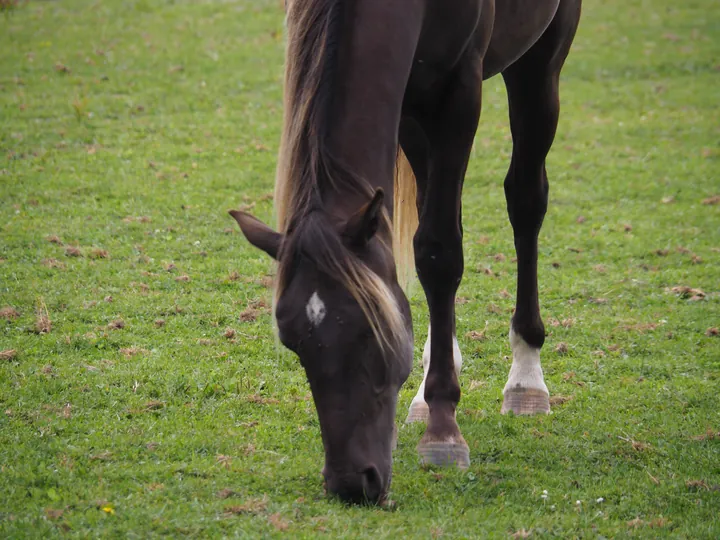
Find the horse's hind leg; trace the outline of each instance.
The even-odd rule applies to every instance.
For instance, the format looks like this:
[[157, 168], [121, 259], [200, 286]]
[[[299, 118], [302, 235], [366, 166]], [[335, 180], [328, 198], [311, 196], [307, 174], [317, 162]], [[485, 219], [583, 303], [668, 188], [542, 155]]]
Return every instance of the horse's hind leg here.
[[513, 149], [511, 164], [504, 184], [509, 217], [513, 228], [517, 260], [517, 288], [516, 309], [511, 322], [510, 336], [513, 358], [508, 380], [503, 391], [502, 413], [512, 411], [516, 414], [548, 413], [550, 409], [548, 389], [544, 381], [539, 354], [545, 338], [545, 331], [539, 310], [537, 271], [538, 253], [538, 236], [547, 207], [549, 189], [544, 161], [554, 139], [559, 115], [558, 82], [561, 68], [570, 46], [579, 14], [579, 4], [576, 12], [569, 9], [559, 10], [554, 21], [540, 40], [519, 60], [503, 73], [508, 93]]
[[[418, 174], [419, 224], [414, 243], [417, 273], [427, 298], [430, 315], [430, 360], [425, 381], [424, 397], [429, 409], [427, 430], [417, 446], [423, 462], [438, 465], [454, 463], [461, 467], [469, 466], [469, 449], [459, 430], [455, 416], [460, 394], [454, 351], [455, 314], [454, 307], [455, 295], [462, 276], [464, 265], [462, 248], [461, 201], [462, 186], [471, 148], [479, 117], [481, 100], [481, 63], [471, 52], [460, 62], [447, 81], [443, 95], [420, 122], [427, 140], [427, 174]], [[406, 150], [408, 157], [415, 168], [419, 158]]]

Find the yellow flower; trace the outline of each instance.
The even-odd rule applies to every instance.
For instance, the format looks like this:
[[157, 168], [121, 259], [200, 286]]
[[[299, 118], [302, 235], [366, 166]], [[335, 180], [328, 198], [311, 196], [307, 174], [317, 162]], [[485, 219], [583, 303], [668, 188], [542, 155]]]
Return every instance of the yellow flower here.
[[107, 506], [102, 507], [102, 511], [106, 513], [111, 515], [115, 514], [115, 510], [109, 505], [105, 505]]

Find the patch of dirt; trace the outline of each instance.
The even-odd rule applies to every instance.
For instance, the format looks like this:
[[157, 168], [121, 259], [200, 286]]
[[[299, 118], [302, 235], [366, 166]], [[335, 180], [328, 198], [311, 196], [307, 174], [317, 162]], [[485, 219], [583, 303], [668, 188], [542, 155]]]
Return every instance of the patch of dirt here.
[[188, 282], [190, 281], [190, 277], [187, 275], [180, 275], [182, 276], [177, 276], [175, 279], [175, 281], [180, 282]]
[[676, 286], [665, 290], [671, 292], [679, 296], [680, 298], [687, 299], [690, 301], [696, 301], [703, 300], [706, 296], [705, 292], [698, 288], [692, 288], [688, 286]]
[[163, 327], [166, 323], [167, 322], [163, 319], [157, 319], [154, 321], [154, 325], [156, 328], [160, 328]]
[[274, 513], [268, 517], [268, 520], [275, 529], [279, 531], [286, 531], [289, 527], [289, 522], [282, 517], [280, 513]]
[[217, 455], [216, 458], [217, 463], [224, 467], [224, 468], [229, 470], [231, 468], [232, 462], [232, 458], [231, 456], [223, 455]]
[[557, 354], [564, 355], [568, 353], [569, 349], [568, 344], [564, 342], [561, 342], [556, 345], [555, 349], [554, 349]]
[[715, 205], [720, 204], [720, 195], [716, 195], [703, 199], [701, 204], [706, 205]]
[[262, 498], [253, 498], [249, 499], [244, 503], [240, 505], [228, 506], [224, 509], [225, 516], [246, 514], [255, 515], [261, 514], [266, 511], [269, 500], [265, 494]]
[[554, 395], [549, 398], [549, 402], [551, 406], [560, 406], [574, 399], [574, 395]]
[[655, 330], [658, 326], [658, 323], [637, 323], [630, 325], [623, 325], [621, 328], [626, 331], [639, 333], [640, 334], [645, 334], [646, 332]]
[[254, 321], [261, 315], [270, 311], [270, 308], [264, 300], [252, 300], [248, 305], [245, 310], [241, 312], [239, 317], [241, 322], [250, 322]]
[[480, 266], [477, 271], [486, 275], [493, 277], [496, 275], [490, 267], [484, 267]]
[[63, 243], [63, 242], [59, 236], [55, 235], [51, 235], [46, 237], [46, 239], [48, 242], [60, 245], [64, 244]]
[[49, 258], [47, 259], [43, 259], [40, 263], [49, 268], [65, 269], [65, 263], [53, 258]]
[[691, 439], [696, 441], [715, 440], [720, 440], [720, 431], [717, 432], [710, 428], [708, 428], [705, 434], [690, 437]]
[[232, 328], [229, 327], [225, 329], [223, 336], [227, 339], [231, 339], [235, 337], [236, 335], [236, 331]]
[[555, 318], [551, 318], [549, 321], [549, 324], [554, 327], [562, 326], [564, 328], [569, 328], [573, 326], [575, 322], [575, 318], [568, 318], [564, 319], [561, 321]]
[[65, 252], [66, 256], [71, 257], [81, 257], [83, 256], [82, 252], [80, 248], [76, 246], [67, 246]]
[[128, 358], [140, 354], [145, 354], [149, 352], [147, 349], [136, 347], [130, 347], [128, 348], [121, 348], [119, 352]]
[[689, 491], [708, 491], [711, 489], [706, 482], [702, 480], [686, 480], [685, 484]]
[[490, 313], [496, 314], [500, 314], [503, 312], [502, 311], [497, 305], [493, 303], [489, 303], [487, 306], [487, 311]]
[[254, 394], [247, 397], [246, 399], [248, 402], [262, 405], [275, 404], [279, 404], [279, 400], [275, 398], [268, 398], [261, 396], [258, 394]]
[[473, 330], [466, 333], [466, 337], [472, 340], [477, 341], [484, 341], [486, 338], [485, 331], [479, 331]]
[[56, 520], [60, 519], [63, 515], [64, 513], [64, 509], [45, 508], [45, 514], [48, 520]]
[[0, 309], [0, 318], [8, 320], [13, 320], [19, 318], [20, 314], [17, 310], [10, 306], [6, 306]]
[[99, 248], [94, 248], [89, 252], [89, 257], [92, 259], [107, 259], [109, 256], [109, 252], [106, 250]]
[[0, 351], [0, 360], [7, 361], [12, 360], [17, 357], [17, 353], [16, 349], [7, 349], [9, 350], [4, 350]]
[[120, 330], [125, 328], [126, 324], [123, 319], [118, 319], [111, 321], [106, 327], [110, 330]]

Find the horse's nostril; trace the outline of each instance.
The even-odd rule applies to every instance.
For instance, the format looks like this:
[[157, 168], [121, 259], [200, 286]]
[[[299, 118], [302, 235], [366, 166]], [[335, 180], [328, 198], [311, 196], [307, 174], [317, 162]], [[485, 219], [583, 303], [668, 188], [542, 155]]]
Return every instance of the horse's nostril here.
[[372, 466], [363, 471], [363, 485], [365, 498], [370, 502], [377, 502], [381, 497], [383, 490], [383, 483], [380, 474], [376, 467]]

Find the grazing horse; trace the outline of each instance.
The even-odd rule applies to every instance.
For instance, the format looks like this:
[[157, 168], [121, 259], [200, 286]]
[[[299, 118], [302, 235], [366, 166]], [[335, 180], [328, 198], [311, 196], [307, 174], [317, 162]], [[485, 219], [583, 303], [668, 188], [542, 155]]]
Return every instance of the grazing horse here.
[[513, 152], [504, 187], [517, 256], [517, 298], [509, 332], [513, 358], [501, 411], [522, 414], [549, 413], [549, 397], [538, 354], [546, 337], [539, 311], [537, 276], [538, 236], [547, 206], [549, 188], [544, 163], [556, 131], [559, 110], [558, 79], [579, 22], [581, 0], [290, 0], [287, 4], [287, 40], [283, 127], [275, 191], [278, 233], [244, 212], [230, 211], [249, 241], [278, 261], [274, 306], [279, 340], [299, 357], [307, 376], [319, 418], [325, 454], [323, 473], [328, 491], [349, 502], [382, 501], [390, 484], [398, 391], [412, 368], [413, 335], [409, 305], [401, 285], [412, 257], [429, 306], [430, 328], [423, 356], [424, 380], [410, 407], [408, 421], [426, 420], [427, 428], [417, 448], [424, 463], [469, 465], [469, 450], [456, 421], [461, 357], [456, 338], [454, 299], [463, 272], [461, 192], [481, 108], [482, 80], [501, 73], [508, 93]]

